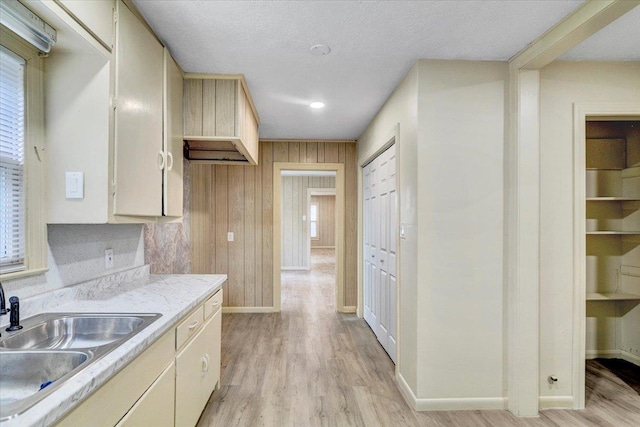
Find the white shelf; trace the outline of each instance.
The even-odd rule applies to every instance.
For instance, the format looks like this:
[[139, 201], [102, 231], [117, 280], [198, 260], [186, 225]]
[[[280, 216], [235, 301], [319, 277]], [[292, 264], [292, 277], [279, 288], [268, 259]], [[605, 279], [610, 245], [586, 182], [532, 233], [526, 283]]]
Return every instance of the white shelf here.
[[640, 295], [616, 292], [609, 293], [586, 293], [586, 301], [615, 301], [636, 300], [640, 300]]

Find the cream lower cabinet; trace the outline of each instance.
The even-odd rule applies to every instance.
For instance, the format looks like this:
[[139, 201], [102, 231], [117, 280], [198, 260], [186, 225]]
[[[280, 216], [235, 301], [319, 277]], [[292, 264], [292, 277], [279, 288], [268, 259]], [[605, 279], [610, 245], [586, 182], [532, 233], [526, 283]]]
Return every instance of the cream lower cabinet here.
[[170, 404], [174, 401], [175, 393], [175, 365], [173, 362], [136, 403], [129, 411], [125, 417], [117, 424], [117, 427], [136, 427], [140, 426], [171, 427], [174, 425], [174, 405]]
[[195, 426], [211, 394], [218, 386], [220, 380], [222, 289], [180, 320], [177, 326], [171, 329], [105, 384], [56, 424], [57, 427], [98, 426], [136, 427]]
[[[201, 330], [194, 335], [178, 353], [176, 357], [176, 390], [175, 423], [176, 427], [192, 427], [196, 424], [209, 398], [219, 382], [220, 374], [221, 311], [219, 306], [217, 311], [207, 320]], [[221, 291], [219, 296], [221, 302]]]

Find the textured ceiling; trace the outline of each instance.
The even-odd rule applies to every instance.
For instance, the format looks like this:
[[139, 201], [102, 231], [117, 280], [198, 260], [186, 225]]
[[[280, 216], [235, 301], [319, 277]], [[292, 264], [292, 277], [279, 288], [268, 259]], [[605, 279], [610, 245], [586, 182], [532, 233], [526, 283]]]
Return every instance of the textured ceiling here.
[[[240, 73], [245, 75], [261, 119], [260, 136], [264, 138], [353, 139], [358, 137], [412, 65], [420, 58], [491, 60], [507, 60], [581, 4], [583, 0], [542, 1], [205, 1], [135, 0], [136, 5], [185, 71], [207, 73]], [[612, 54], [611, 45], [594, 52], [588, 43], [606, 44], [608, 39], [600, 42], [597, 35], [570, 54], [582, 59], [597, 59], [587, 55]], [[333, 50], [328, 56], [318, 57], [309, 54], [309, 48], [316, 43], [328, 44]], [[327, 103], [323, 110], [311, 110], [307, 104], [317, 100]], [[628, 49], [638, 48], [638, 44], [628, 43]]]

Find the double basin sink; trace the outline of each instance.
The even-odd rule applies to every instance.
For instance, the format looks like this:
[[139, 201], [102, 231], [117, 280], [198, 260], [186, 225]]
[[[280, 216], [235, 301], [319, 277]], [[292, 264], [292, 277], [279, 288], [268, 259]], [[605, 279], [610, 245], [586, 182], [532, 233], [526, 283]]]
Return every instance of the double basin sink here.
[[12, 418], [20, 414], [48, 395], [66, 381], [141, 331], [159, 318], [162, 314], [90, 313], [46, 313], [26, 319], [22, 322], [23, 329], [9, 333], [3, 331], [0, 340], [0, 421]]

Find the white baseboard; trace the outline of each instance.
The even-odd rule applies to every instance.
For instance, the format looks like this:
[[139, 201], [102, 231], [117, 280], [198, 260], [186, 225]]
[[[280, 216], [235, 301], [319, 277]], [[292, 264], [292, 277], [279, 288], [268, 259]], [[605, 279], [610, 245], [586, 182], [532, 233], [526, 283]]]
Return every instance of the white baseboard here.
[[344, 306], [341, 312], [344, 313], [356, 313], [356, 306]]
[[586, 359], [605, 358], [621, 358], [620, 351], [618, 350], [586, 350], [585, 355]]
[[613, 358], [622, 359], [629, 362], [634, 364], [640, 366], [640, 357], [628, 352], [621, 350], [586, 350], [586, 359], [603, 358], [608, 359]]
[[489, 398], [447, 398], [421, 399], [417, 398], [400, 373], [397, 373], [396, 378], [401, 393], [409, 405], [417, 411], [442, 411], [465, 410], [503, 410], [507, 409], [507, 399], [503, 397]]
[[631, 353], [624, 351], [620, 351], [621, 355], [621, 358], [626, 361], [634, 364], [640, 366], [640, 357], [637, 356]]
[[223, 313], [274, 313], [274, 307], [223, 307]]
[[281, 271], [310, 271], [310, 267], [281, 267]]
[[573, 396], [539, 396], [539, 405], [541, 410], [546, 409], [574, 409], [574, 401]]

